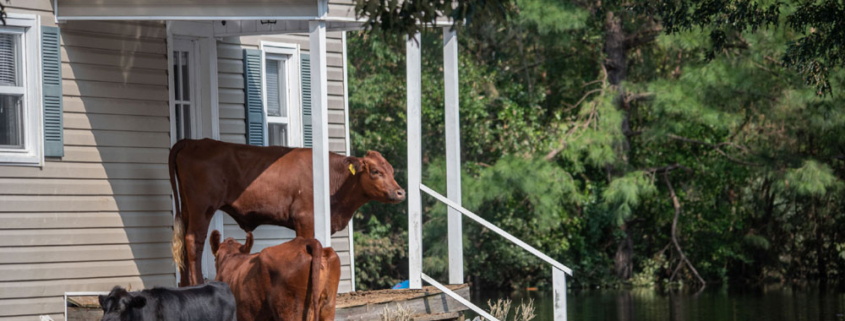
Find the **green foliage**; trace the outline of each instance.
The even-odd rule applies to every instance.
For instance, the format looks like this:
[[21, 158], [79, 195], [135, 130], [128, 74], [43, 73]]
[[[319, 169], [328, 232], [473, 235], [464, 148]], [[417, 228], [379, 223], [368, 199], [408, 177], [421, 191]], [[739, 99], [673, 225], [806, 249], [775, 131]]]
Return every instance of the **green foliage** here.
[[540, 34], [547, 34], [558, 33], [585, 28], [588, 15], [587, 11], [577, 7], [572, 2], [541, 0], [518, 0], [519, 14], [517, 18], [521, 20], [523, 24], [535, 26]]
[[797, 195], [806, 196], [824, 196], [827, 192], [834, 184], [839, 183], [837, 177], [834, 176], [831, 168], [825, 164], [821, 164], [812, 160], [807, 160], [802, 167], [794, 169], [789, 169], [784, 176], [783, 188], [794, 191]]
[[645, 198], [653, 195], [656, 190], [653, 180], [653, 176], [641, 171], [637, 171], [626, 174], [626, 176], [614, 179], [603, 192], [603, 196], [607, 205], [611, 207], [612, 211], [615, 215], [616, 223], [620, 225], [632, 215], [633, 209], [637, 207], [642, 201]]
[[[572, 286], [649, 285], [669, 281], [681, 257], [670, 241], [676, 208], [665, 180], [671, 181], [680, 209], [676, 233], [685, 254], [706, 281], [761, 283], [773, 281], [841, 279], [845, 272], [845, 130], [845, 94], [834, 91], [819, 96], [815, 81], [806, 84], [807, 73], [783, 62], [798, 41], [808, 36], [788, 19], [801, 16], [805, 2], [735, 1], [585, 1], [519, 0], [509, 25], [471, 24], [459, 29], [463, 206], [577, 271]], [[402, 34], [360, 33], [348, 37], [351, 135], [354, 155], [377, 149], [395, 166], [397, 182], [406, 185], [404, 40]], [[389, 205], [370, 203], [355, 215], [356, 263], [359, 288], [383, 288], [406, 278], [406, 204]], [[465, 270], [473, 283], [482, 287], [511, 288], [549, 285], [548, 266], [472, 221], [464, 219]], [[445, 193], [442, 60], [439, 32], [423, 32], [423, 182]], [[424, 196], [424, 270], [432, 277], [446, 276], [446, 207]], [[627, 43], [624, 49], [625, 72], [619, 84], [610, 83], [611, 74], [620, 77], [608, 54], [608, 17], [618, 17]], [[633, 247], [633, 274], [631, 279], [619, 280], [615, 272], [617, 254], [628, 239]], [[822, 79], [837, 88], [845, 82], [845, 72], [829, 67]], [[680, 269], [674, 281], [694, 279], [688, 268]], [[667, 10], [650, 15], [638, 10], [645, 7]], [[820, 37], [832, 38], [830, 28], [818, 31]]]
[[780, 54], [781, 63], [803, 75], [805, 83], [814, 86], [819, 94], [832, 92], [831, 72], [840, 68], [845, 60], [845, 38], [841, 31], [845, 26], [845, 4], [838, 0], [804, 1], [774, 1], [726, 0], [701, 0], [689, 1], [662, 0], [658, 1], [641, 1], [632, 6], [635, 12], [655, 14], [659, 19], [665, 31], [670, 34], [677, 34], [696, 29], [706, 29], [709, 34], [709, 46], [706, 53], [708, 59], [713, 59], [725, 50], [749, 45], [742, 40], [746, 32], [756, 32], [763, 28], [767, 31], [787, 28], [798, 35], [788, 42], [788, 48]]

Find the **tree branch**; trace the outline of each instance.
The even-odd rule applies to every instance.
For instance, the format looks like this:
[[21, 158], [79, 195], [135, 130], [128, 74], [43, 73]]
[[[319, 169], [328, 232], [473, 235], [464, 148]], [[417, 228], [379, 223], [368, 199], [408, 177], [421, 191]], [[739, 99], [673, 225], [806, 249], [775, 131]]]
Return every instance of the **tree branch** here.
[[674, 216], [671, 231], [671, 239], [682, 261], [685, 262], [691, 271], [696, 277], [703, 287], [706, 287], [706, 282], [699, 274], [695, 268], [685, 255], [679, 244], [677, 237], [677, 228], [679, 216], [681, 211], [681, 207], [680, 203], [669, 178], [669, 171], [664, 171], [663, 175], [665, 183], [669, 190], [674, 209]]

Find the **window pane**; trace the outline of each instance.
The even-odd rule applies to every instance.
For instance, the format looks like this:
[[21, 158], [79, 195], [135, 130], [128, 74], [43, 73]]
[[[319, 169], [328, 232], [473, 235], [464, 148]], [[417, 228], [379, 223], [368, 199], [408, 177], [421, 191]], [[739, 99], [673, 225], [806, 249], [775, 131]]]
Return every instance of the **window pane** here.
[[265, 69], [266, 69], [267, 111], [268, 116], [282, 116], [280, 100], [279, 79], [279, 60], [267, 59]]
[[288, 116], [287, 95], [288, 86], [287, 85], [287, 60], [279, 60], [279, 100], [281, 116], [286, 117]]
[[0, 86], [20, 86], [19, 82], [19, 55], [18, 48], [20, 36], [19, 35], [11, 34], [6, 34], [0, 33]]
[[184, 137], [182, 130], [182, 109], [181, 104], [176, 104], [175, 107], [175, 120], [176, 126], [175, 130], [176, 138], [177, 141], [183, 139]]
[[274, 146], [288, 146], [287, 137], [287, 124], [275, 123], [268, 123], [269, 139], [269, 145]]
[[7, 148], [23, 148], [22, 114], [21, 110], [22, 106], [21, 101], [21, 96], [4, 95], [0, 95], [0, 147]]
[[180, 80], [179, 74], [181, 69], [179, 61], [181, 56], [180, 56], [178, 51], [173, 51], [173, 81], [175, 93], [175, 100], [181, 100]]
[[189, 59], [188, 52], [182, 52], [181, 65], [182, 63], [182, 75], [181, 73], [183, 88], [183, 96], [184, 96], [183, 100], [187, 101], [191, 101], [189, 81], [190, 81], [188, 63]]
[[182, 122], [181, 122], [183, 130], [183, 136], [186, 138], [194, 138], [192, 132], [192, 125], [191, 121], [192, 117], [191, 112], [190, 105], [184, 104], [186, 105], [182, 105]]

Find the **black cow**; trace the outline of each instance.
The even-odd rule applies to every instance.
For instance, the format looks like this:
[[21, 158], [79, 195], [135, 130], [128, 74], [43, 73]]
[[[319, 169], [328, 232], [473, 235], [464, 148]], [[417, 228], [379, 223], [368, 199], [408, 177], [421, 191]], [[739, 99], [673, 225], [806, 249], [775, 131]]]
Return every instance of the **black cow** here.
[[99, 300], [104, 312], [102, 321], [216, 321], [236, 321], [237, 317], [235, 299], [228, 285], [221, 282], [211, 282], [206, 284], [196, 286], [179, 288], [156, 288], [134, 292], [129, 292], [119, 286], [115, 286], [108, 295], [100, 295]]

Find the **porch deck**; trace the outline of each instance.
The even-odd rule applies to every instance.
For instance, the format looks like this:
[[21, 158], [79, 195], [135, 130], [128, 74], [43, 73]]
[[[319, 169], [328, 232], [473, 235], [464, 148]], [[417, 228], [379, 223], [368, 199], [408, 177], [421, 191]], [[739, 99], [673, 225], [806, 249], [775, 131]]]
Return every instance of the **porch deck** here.
[[[339, 294], [336, 305], [336, 321], [380, 320], [386, 309], [391, 311], [404, 310], [410, 312], [411, 319], [416, 321], [441, 320], [451, 320], [459, 318], [462, 311], [469, 309], [434, 287], [429, 286], [419, 290], [389, 290], [359, 291]], [[102, 312], [96, 296], [68, 297], [67, 321], [96, 321], [102, 319]], [[446, 286], [451, 290], [465, 299], [469, 299], [470, 292], [468, 284]]]

